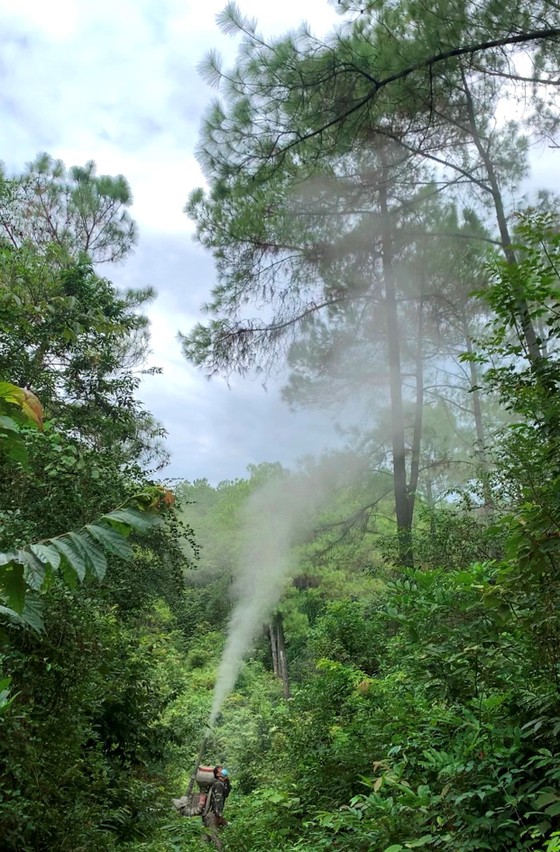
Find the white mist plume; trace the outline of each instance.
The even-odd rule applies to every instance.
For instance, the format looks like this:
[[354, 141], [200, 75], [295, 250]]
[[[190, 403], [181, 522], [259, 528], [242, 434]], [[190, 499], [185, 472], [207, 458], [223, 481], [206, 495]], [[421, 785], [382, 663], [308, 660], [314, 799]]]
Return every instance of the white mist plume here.
[[223, 702], [234, 687], [244, 659], [267, 618], [279, 600], [292, 565], [292, 545], [312, 524], [318, 509], [326, 496], [326, 484], [315, 477], [291, 476], [269, 482], [249, 497], [243, 512], [243, 524], [246, 542], [241, 554], [239, 572], [234, 584], [235, 603], [229, 624], [228, 635], [217, 677], [209, 723], [211, 727], [215, 722]]

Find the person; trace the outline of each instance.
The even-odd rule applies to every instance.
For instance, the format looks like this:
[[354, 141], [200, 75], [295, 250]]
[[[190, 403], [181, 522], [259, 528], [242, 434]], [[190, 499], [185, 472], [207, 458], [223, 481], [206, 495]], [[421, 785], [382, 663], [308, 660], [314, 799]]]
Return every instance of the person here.
[[213, 770], [214, 780], [209, 790], [205, 807], [202, 814], [202, 820], [206, 829], [205, 838], [208, 842], [212, 842], [215, 848], [219, 850], [224, 850], [219, 835], [219, 829], [226, 825], [227, 823], [223, 816], [224, 806], [231, 789], [228, 770], [221, 766], [216, 766]]

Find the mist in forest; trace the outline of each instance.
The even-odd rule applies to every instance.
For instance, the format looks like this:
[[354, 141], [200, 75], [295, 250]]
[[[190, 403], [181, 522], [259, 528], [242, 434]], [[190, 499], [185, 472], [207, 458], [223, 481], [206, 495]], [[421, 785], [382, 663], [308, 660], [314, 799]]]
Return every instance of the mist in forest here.
[[227, 637], [217, 677], [209, 723], [213, 727], [226, 696], [233, 690], [244, 660], [267, 619], [279, 601], [293, 565], [293, 546], [316, 524], [317, 514], [328, 495], [332, 482], [328, 484], [325, 473], [291, 474], [268, 482], [248, 498], [240, 517], [245, 543], [241, 550], [238, 572], [233, 587], [234, 606], [229, 623]]

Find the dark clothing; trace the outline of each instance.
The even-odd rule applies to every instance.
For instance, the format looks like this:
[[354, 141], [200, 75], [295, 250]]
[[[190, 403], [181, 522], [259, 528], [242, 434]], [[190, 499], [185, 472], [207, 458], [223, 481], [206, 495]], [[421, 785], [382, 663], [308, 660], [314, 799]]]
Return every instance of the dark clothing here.
[[206, 805], [202, 815], [202, 821], [207, 830], [207, 840], [213, 843], [216, 849], [222, 850], [223, 847], [217, 831], [225, 824], [223, 813], [225, 801], [230, 791], [230, 785], [228, 780], [216, 779], [213, 783], [208, 794]]
[[205, 809], [205, 813], [212, 812], [222, 817], [225, 804], [225, 801], [230, 791], [230, 786], [227, 780], [216, 779], [213, 783], [208, 794], [208, 797]]

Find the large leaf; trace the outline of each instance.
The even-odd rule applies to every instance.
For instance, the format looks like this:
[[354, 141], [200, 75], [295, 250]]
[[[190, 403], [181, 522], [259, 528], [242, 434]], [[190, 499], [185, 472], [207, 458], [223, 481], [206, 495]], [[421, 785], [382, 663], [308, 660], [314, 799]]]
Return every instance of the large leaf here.
[[0, 415], [0, 453], [25, 467], [28, 465], [28, 459], [27, 450], [23, 440], [19, 432], [19, 427], [16, 421], [11, 417], [4, 415]]
[[42, 616], [42, 605], [39, 596], [29, 593], [26, 597], [23, 611], [20, 613], [9, 607], [0, 605], [0, 615], [13, 623], [27, 628], [31, 628], [38, 632], [42, 632], [44, 628], [44, 622]]
[[19, 550], [17, 556], [18, 560], [24, 565], [24, 576], [27, 586], [33, 589], [38, 590], [42, 587], [45, 575], [45, 563], [37, 557], [31, 550]]
[[39, 595], [31, 593], [31, 594], [26, 595], [24, 609], [20, 617], [24, 624], [38, 632], [42, 632], [44, 628], [44, 624], [42, 616], [42, 603]]
[[60, 554], [54, 547], [41, 543], [34, 543], [29, 545], [30, 550], [44, 563], [52, 568], [53, 571], [57, 571], [60, 564]]
[[129, 559], [132, 554], [132, 549], [126, 540], [121, 534], [111, 527], [98, 524], [99, 525], [87, 525], [86, 528], [92, 537], [106, 550], [124, 559]]
[[144, 532], [151, 528], [159, 519], [156, 517], [133, 507], [127, 507], [115, 510], [103, 516], [100, 520], [105, 521], [114, 526], [119, 525], [129, 529], [135, 529], [140, 532]]
[[87, 565], [91, 568], [98, 579], [102, 580], [105, 575], [107, 567], [107, 563], [105, 555], [103, 551], [92, 538], [84, 531], [81, 533], [70, 533], [69, 535], [73, 543], [77, 546], [81, 548], [86, 560]]
[[22, 389], [11, 383], [3, 381], [0, 381], [0, 399], [6, 402], [22, 406], [23, 394]]
[[83, 581], [86, 574], [87, 565], [84, 557], [70, 542], [68, 537], [61, 537], [51, 540], [51, 544], [59, 551], [66, 563], [66, 566], [71, 568], [75, 573], [79, 580]]
[[[34, 423], [39, 429], [43, 430], [43, 411], [40, 401], [30, 390], [2, 381], [0, 385], [0, 453], [27, 469], [28, 463], [27, 450], [19, 429], [18, 421], [27, 424]], [[17, 406], [21, 411], [15, 411], [13, 406]]]
[[18, 424], [11, 417], [4, 415], [0, 415], [0, 430], [6, 432], [10, 432], [17, 433], [19, 430]]

